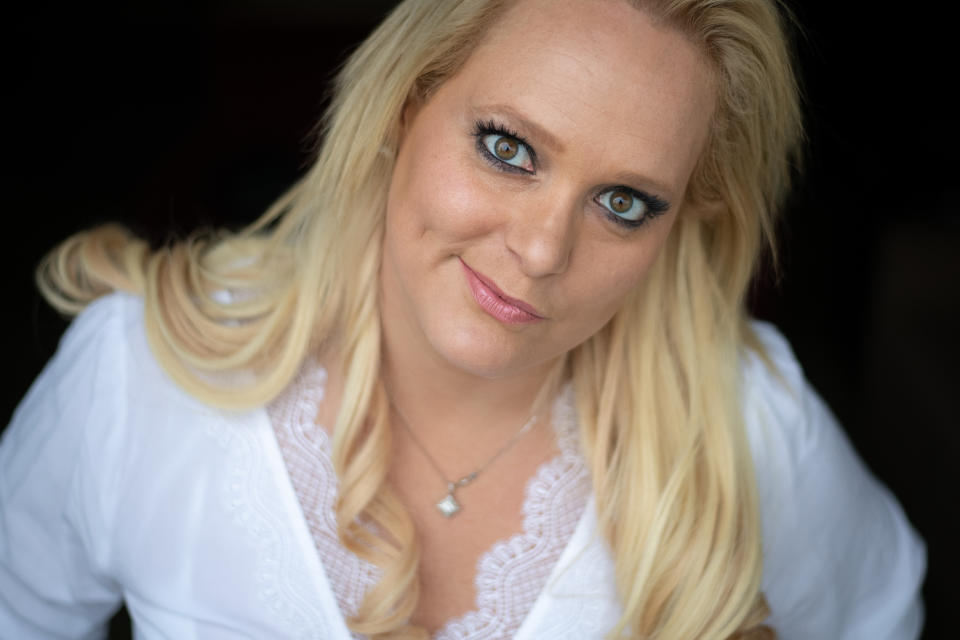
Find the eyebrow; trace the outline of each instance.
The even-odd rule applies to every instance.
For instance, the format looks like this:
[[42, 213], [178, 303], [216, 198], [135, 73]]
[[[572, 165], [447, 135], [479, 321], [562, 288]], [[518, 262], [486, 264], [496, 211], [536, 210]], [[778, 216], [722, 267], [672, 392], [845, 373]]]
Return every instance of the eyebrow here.
[[[504, 116], [521, 128], [524, 132], [528, 132], [555, 150], [559, 153], [565, 152], [566, 148], [559, 138], [547, 129], [530, 119], [514, 107], [506, 104], [495, 104], [491, 105], [482, 105], [474, 109], [478, 112], [493, 113]], [[616, 179], [620, 184], [636, 188], [642, 185], [647, 185], [668, 203], [671, 207], [676, 196], [668, 185], [655, 179], [631, 171], [617, 173]]]
[[632, 172], [624, 172], [616, 174], [616, 180], [625, 186], [638, 185], [649, 185], [649, 189], [644, 186], [643, 191], [652, 191], [651, 195], [656, 195], [664, 199], [672, 208], [672, 203], [678, 198], [666, 184], [655, 179]]
[[514, 123], [560, 153], [566, 151], [565, 147], [558, 137], [545, 128], [528, 118], [514, 107], [503, 104], [496, 104], [494, 105], [484, 105], [477, 108], [476, 111], [493, 112], [507, 117]]

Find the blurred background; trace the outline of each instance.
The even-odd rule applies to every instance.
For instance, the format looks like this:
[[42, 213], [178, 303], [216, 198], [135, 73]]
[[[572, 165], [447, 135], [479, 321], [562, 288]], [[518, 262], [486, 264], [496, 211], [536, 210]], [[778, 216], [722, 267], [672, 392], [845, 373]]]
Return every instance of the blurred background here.
[[[789, 338], [814, 387], [826, 398], [869, 466], [898, 497], [927, 542], [930, 566], [925, 591], [928, 613], [927, 638], [951, 637], [960, 532], [955, 511], [960, 444], [958, 412], [960, 345], [960, 182], [957, 178], [960, 116], [957, 94], [950, 90], [957, 60], [953, 22], [932, 12], [910, 14], [902, 3], [896, 13], [857, 3], [805, 3], [789, 2], [803, 28], [795, 42], [805, 94], [809, 142], [807, 165], [782, 228], [780, 277], [766, 275], [757, 284], [751, 303], [755, 315], [776, 323]], [[0, 400], [2, 425], [55, 348], [66, 322], [44, 306], [34, 289], [32, 271], [45, 250], [69, 234], [100, 222], [121, 221], [158, 244], [202, 226], [237, 227], [253, 220], [310, 163], [311, 131], [322, 109], [331, 72], [394, 4], [390, 0], [185, 2], [151, 0], [124, 4], [82, 3], [23, 4], [7, 17], [3, 45], [6, 93], [4, 217], [10, 234], [1, 258], [10, 294], [4, 314], [3, 350], [12, 365]], [[111, 637], [130, 637], [120, 614]]]

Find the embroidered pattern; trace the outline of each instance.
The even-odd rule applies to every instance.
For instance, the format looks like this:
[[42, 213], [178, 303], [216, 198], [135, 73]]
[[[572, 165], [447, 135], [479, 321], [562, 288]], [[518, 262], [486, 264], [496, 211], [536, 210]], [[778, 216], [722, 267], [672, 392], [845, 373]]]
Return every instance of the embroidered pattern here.
[[335, 503], [338, 491], [338, 484], [330, 454], [332, 444], [325, 430], [316, 424], [317, 410], [324, 397], [326, 372], [323, 368], [314, 365], [305, 367], [289, 390], [276, 399], [267, 409], [294, 490], [340, 609], [346, 618], [355, 615], [366, 591], [379, 580], [381, 573], [377, 567], [361, 559], [340, 544], [336, 532]]
[[283, 525], [284, 517], [282, 510], [271, 498], [276, 478], [263, 458], [262, 444], [252, 426], [242, 421], [210, 421], [205, 431], [224, 451], [229, 463], [229, 473], [222, 478], [221, 491], [225, 511], [256, 552], [257, 563], [256, 582], [257, 598], [270, 610], [273, 622], [281, 628], [286, 637], [308, 640], [319, 633], [323, 638], [332, 635], [324, 615], [309, 592], [304, 592], [304, 585], [309, 584], [301, 564], [296, 561], [297, 547], [288, 529]]
[[[553, 568], [566, 546], [582, 514], [590, 492], [588, 471], [580, 453], [576, 422], [569, 388], [558, 399], [553, 408], [553, 421], [560, 453], [540, 467], [528, 482], [523, 507], [523, 528], [518, 534], [496, 543], [479, 558], [475, 580], [476, 598], [474, 610], [450, 621], [434, 635], [436, 640], [511, 638], [517, 631], [544, 587]], [[330, 457], [331, 443], [326, 431], [316, 424], [317, 410], [324, 397], [326, 370], [314, 364], [308, 364], [288, 390], [271, 404], [268, 411], [291, 481], [342, 613], [348, 617], [355, 614], [367, 590], [379, 581], [380, 571], [341, 546], [337, 538], [334, 507], [338, 485]]]

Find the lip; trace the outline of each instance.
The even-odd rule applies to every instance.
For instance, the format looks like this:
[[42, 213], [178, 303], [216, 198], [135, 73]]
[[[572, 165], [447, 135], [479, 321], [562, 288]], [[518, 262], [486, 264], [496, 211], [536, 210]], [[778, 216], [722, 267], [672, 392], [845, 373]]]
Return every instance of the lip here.
[[476, 301], [481, 308], [496, 319], [506, 324], [529, 324], [541, 321], [545, 319], [535, 308], [525, 302], [506, 295], [489, 279], [470, 268], [461, 258], [460, 260], [469, 286]]

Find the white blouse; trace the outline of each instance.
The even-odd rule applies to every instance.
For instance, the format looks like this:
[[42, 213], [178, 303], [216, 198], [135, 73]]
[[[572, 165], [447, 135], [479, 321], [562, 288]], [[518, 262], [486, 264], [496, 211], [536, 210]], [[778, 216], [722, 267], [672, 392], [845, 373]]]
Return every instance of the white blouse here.
[[[351, 638], [341, 607], [352, 597], [342, 592], [350, 580], [331, 580], [333, 553], [318, 554], [318, 514], [304, 516], [304, 483], [291, 482], [290, 444], [281, 447], [283, 430], [297, 427], [295, 422], [280, 420], [278, 405], [245, 412], [224, 411], [205, 406], [176, 387], [153, 359], [144, 335], [142, 302], [137, 298], [116, 293], [94, 303], [70, 326], [57, 352], [19, 407], [0, 445], [0, 638], [90, 638], [103, 636], [108, 618], [124, 601], [139, 639]], [[769, 622], [783, 640], [818, 638], [876, 640], [917, 638], [923, 621], [919, 591], [925, 567], [925, 549], [892, 495], [867, 472], [823, 403], [808, 386], [786, 342], [771, 326], [759, 323], [755, 326], [780, 376], [774, 374], [753, 353], [744, 356], [745, 415], [760, 495], [764, 554], [763, 590], [773, 611]], [[515, 638], [602, 638], [620, 615], [610, 554], [597, 530], [591, 497], [579, 517], [519, 624]]]
[[[577, 424], [571, 393], [568, 388], [553, 405], [551, 418], [558, 455], [542, 464], [527, 482], [522, 509], [522, 530], [496, 543], [478, 559], [474, 580], [474, 608], [451, 619], [433, 634], [434, 640], [482, 640], [515, 637], [579, 524], [591, 492], [591, 482], [587, 466], [580, 450]], [[355, 615], [364, 596], [380, 579], [381, 571], [341, 545], [336, 532], [335, 502], [338, 494], [338, 483], [331, 457], [332, 445], [326, 431], [317, 424], [317, 413], [324, 399], [327, 371], [309, 361], [287, 390], [269, 405], [268, 412], [289, 476], [341, 611], [348, 616]]]

